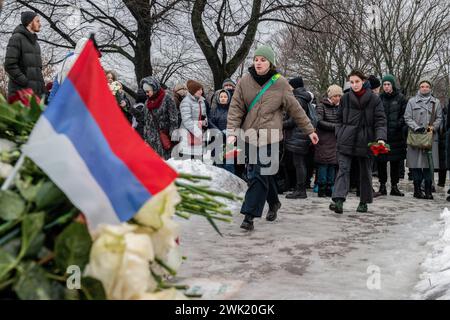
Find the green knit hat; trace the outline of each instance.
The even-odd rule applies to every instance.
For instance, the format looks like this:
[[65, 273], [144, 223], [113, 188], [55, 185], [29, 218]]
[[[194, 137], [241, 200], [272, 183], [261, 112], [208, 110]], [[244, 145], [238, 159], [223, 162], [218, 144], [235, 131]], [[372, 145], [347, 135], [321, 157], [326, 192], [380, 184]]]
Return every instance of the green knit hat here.
[[275, 61], [276, 61], [274, 52], [270, 47], [263, 45], [259, 47], [258, 47], [254, 53], [254, 56], [261, 56], [265, 57], [268, 61], [272, 63], [273, 67], [274, 66], [276, 65]]
[[396, 89], [396, 80], [394, 76], [390, 74], [386, 74], [382, 79], [382, 83], [384, 84], [384, 82], [389, 82], [391, 83], [394, 90]]

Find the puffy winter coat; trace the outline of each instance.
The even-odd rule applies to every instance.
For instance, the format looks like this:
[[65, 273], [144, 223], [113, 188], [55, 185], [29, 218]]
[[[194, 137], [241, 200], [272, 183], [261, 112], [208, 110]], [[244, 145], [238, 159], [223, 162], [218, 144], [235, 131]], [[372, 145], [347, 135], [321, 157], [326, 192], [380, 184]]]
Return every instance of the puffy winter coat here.
[[[292, 117], [286, 116], [283, 123], [283, 127], [285, 135], [284, 139], [285, 147], [288, 151], [295, 153], [304, 155], [308, 154], [311, 143], [309, 136], [298, 127], [296, 123]], [[311, 95], [305, 88], [301, 87], [294, 90], [293, 92], [295, 97], [300, 104], [300, 105], [308, 116], [308, 105], [312, 99]]]
[[332, 104], [329, 99], [325, 99], [317, 106], [316, 111], [318, 118], [318, 124], [317, 133], [319, 137], [319, 143], [315, 147], [315, 162], [319, 164], [337, 164], [336, 149], [336, 142], [335, 129], [339, 122], [339, 107]]
[[352, 90], [342, 96], [341, 103], [339, 110], [339, 123], [336, 128], [337, 146], [337, 151], [343, 154], [359, 157], [366, 157], [371, 155], [368, 143], [387, 139], [386, 118], [383, 105], [379, 97], [368, 90], [359, 98], [355, 94]]
[[33, 89], [34, 93], [39, 96], [43, 95], [45, 92], [45, 85], [42, 72], [42, 65], [41, 50], [37, 40], [37, 35], [30, 32], [23, 25], [19, 25], [13, 32], [13, 34], [9, 40], [7, 47], [4, 66], [9, 78], [8, 93], [9, 97], [13, 95], [18, 91], [22, 89], [29, 88]]

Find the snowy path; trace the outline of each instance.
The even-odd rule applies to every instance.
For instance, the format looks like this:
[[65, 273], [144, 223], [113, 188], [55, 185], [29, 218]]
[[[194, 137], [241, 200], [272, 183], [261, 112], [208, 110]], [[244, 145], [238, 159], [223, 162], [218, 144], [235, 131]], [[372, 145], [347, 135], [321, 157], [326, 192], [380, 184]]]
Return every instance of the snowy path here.
[[[277, 221], [271, 223], [262, 219], [255, 222], [255, 231], [247, 233], [239, 228], [242, 216], [236, 213], [233, 224], [220, 224], [224, 237], [219, 237], [204, 220], [197, 218], [182, 222], [182, 240], [183, 252], [188, 258], [180, 270], [179, 279], [202, 278], [221, 280], [242, 280], [243, 284], [238, 292], [231, 297], [235, 299], [409, 299], [422, 271], [420, 266], [432, 249], [427, 243], [438, 238], [441, 226], [437, 223], [443, 208], [447, 206], [445, 189], [439, 188], [434, 201], [417, 200], [412, 197], [412, 189], [403, 184], [402, 189], [408, 194], [403, 198], [386, 196], [374, 200], [367, 214], [356, 214], [357, 199], [352, 195], [344, 205], [344, 216], [337, 215], [328, 210], [329, 199], [319, 199], [314, 193], [308, 193], [309, 198], [305, 200], [287, 200], [281, 195], [282, 204]], [[376, 279], [380, 279], [379, 289], [373, 289], [377, 287]], [[369, 275], [370, 270], [375, 271], [374, 275]], [[368, 278], [372, 288], [367, 287]]]

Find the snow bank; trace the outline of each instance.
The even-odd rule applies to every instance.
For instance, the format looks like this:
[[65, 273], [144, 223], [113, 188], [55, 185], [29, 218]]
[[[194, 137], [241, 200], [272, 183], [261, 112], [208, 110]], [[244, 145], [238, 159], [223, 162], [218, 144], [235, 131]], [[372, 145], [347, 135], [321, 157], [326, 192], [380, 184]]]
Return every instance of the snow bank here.
[[437, 299], [442, 300], [446, 300], [450, 299], [450, 212], [446, 207], [441, 215], [441, 224], [443, 224], [443, 229], [438, 240], [430, 243], [433, 249], [431, 254], [426, 259], [422, 265], [423, 272], [420, 277], [421, 281], [416, 285], [415, 290], [416, 291], [412, 296], [413, 299], [420, 299], [433, 300]]
[[[209, 184], [211, 189], [219, 191], [228, 192], [243, 197], [247, 189], [247, 185], [245, 181], [225, 170], [212, 165], [206, 164], [199, 160], [176, 160], [172, 158], [167, 161], [168, 164], [178, 172], [195, 175], [208, 176], [213, 179], [210, 181], [202, 181], [201, 184]], [[240, 203], [226, 200], [221, 198], [220, 201], [226, 203], [231, 209], [240, 208]]]

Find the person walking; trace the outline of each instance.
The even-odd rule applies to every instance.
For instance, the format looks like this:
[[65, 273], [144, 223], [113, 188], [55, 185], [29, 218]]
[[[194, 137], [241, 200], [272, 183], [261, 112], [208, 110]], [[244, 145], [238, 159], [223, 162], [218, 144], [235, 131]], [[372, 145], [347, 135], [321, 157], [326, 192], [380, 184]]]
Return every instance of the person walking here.
[[237, 85], [228, 113], [227, 126], [227, 144], [234, 144], [238, 137], [246, 142], [245, 152], [250, 160], [248, 167], [249, 186], [240, 212], [245, 216], [240, 228], [247, 230], [254, 230], [254, 218], [261, 218], [266, 201], [270, 205], [266, 220], [273, 221], [277, 218], [277, 212], [281, 206], [278, 196], [276, 182], [274, 177], [278, 169], [279, 157], [279, 144], [282, 139], [283, 117], [283, 110], [286, 110], [296, 123], [309, 137], [313, 144], [317, 144], [318, 138], [310, 121], [303, 109], [297, 101], [287, 80], [279, 74], [276, 68], [275, 53], [269, 46], [261, 46], [254, 52], [253, 64], [249, 69], [249, 73], [245, 74]]
[[339, 122], [336, 129], [337, 145], [338, 172], [332, 197], [333, 202], [330, 206], [330, 210], [340, 214], [343, 214], [343, 205], [347, 197], [349, 186], [350, 170], [352, 161], [356, 161], [359, 165], [360, 197], [360, 202], [357, 208], [357, 212], [363, 213], [368, 211], [368, 204], [373, 202], [372, 175], [372, 164], [370, 151], [368, 144], [375, 141], [383, 145], [386, 140], [386, 118], [382, 102], [378, 96], [363, 85], [367, 78], [360, 70], [353, 70], [349, 75], [349, 79], [351, 83], [351, 91], [345, 94], [341, 100], [339, 111]]
[[[408, 143], [407, 148], [407, 165], [412, 173], [414, 185], [414, 198], [433, 200], [432, 189], [432, 175], [435, 175], [429, 167], [434, 166], [434, 169], [439, 169], [439, 150], [438, 133], [442, 120], [442, 109], [439, 100], [432, 95], [432, 83], [428, 80], [422, 80], [419, 84], [419, 90], [416, 96], [409, 99], [404, 116], [405, 121], [409, 129], [408, 135], [415, 133], [423, 134], [427, 132], [432, 132], [432, 148], [430, 152]], [[422, 181], [424, 181], [425, 193], [424, 195], [421, 189]]]
[[405, 196], [399, 189], [398, 185], [400, 177], [400, 171], [401, 163], [406, 157], [406, 140], [404, 136], [404, 129], [405, 125], [404, 114], [408, 101], [398, 89], [396, 85], [396, 80], [393, 75], [387, 74], [382, 78], [383, 91], [380, 96], [383, 105], [387, 120], [387, 142], [390, 147], [390, 153], [379, 155], [376, 159], [378, 170], [378, 176], [380, 184], [379, 190], [374, 196], [388, 195], [386, 186], [387, 180], [387, 164], [390, 163], [390, 170], [391, 188], [390, 195], [395, 196]]
[[337, 85], [331, 85], [327, 91], [327, 98], [323, 99], [316, 109], [318, 118], [318, 122], [317, 133], [319, 137], [319, 142], [315, 147], [315, 162], [317, 167], [318, 179], [318, 197], [331, 197], [335, 181], [337, 164], [336, 149], [336, 139], [335, 130], [339, 122], [339, 106], [343, 92], [342, 88]]
[[41, 49], [38, 40], [37, 33], [41, 31], [41, 25], [40, 18], [35, 12], [28, 11], [21, 13], [21, 24], [15, 28], [6, 48], [6, 53], [4, 65], [5, 70], [9, 77], [8, 92], [8, 99], [10, 99], [15, 95], [18, 90], [31, 88], [36, 96], [41, 96], [45, 94], [45, 84], [42, 71], [42, 64]]

